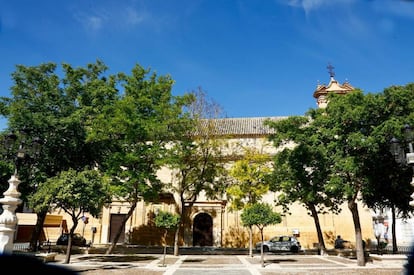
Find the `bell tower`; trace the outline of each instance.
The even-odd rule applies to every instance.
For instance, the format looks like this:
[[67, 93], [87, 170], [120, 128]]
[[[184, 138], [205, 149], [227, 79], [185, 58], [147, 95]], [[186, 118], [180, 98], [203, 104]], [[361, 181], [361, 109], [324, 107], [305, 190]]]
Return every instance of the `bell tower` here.
[[356, 89], [352, 86], [346, 81], [342, 84], [341, 84], [334, 78], [335, 74], [333, 69], [335, 68], [330, 64], [329, 63], [327, 67], [330, 77], [330, 81], [328, 85], [322, 84], [318, 84], [316, 89], [314, 92], [313, 97], [316, 98], [317, 104], [319, 108], [324, 108], [326, 107], [328, 103], [327, 96], [329, 93], [344, 94], [348, 93]]

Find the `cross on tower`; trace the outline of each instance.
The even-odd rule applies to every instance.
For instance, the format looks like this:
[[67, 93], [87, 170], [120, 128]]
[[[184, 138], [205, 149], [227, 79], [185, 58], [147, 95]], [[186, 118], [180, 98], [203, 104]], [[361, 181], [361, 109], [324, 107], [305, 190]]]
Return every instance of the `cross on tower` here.
[[333, 72], [334, 67], [329, 63], [327, 67], [329, 73], [331, 78], [333, 78], [335, 75], [334, 70]]

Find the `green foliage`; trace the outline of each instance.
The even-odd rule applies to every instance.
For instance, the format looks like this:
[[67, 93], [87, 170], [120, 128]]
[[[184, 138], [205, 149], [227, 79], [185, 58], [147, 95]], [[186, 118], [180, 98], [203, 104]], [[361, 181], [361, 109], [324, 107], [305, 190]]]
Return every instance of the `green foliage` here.
[[224, 164], [221, 160], [222, 155], [221, 148], [222, 143], [215, 135], [217, 132], [216, 126], [213, 119], [205, 119], [205, 117], [211, 118], [220, 113], [220, 107], [213, 101], [208, 99], [205, 94], [201, 89], [191, 93], [191, 102], [187, 107], [186, 112], [179, 122], [180, 125], [175, 125], [174, 140], [170, 145], [166, 157], [165, 165], [172, 170], [172, 181], [168, 186], [171, 191], [179, 195], [181, 201], [175, 201], [179, 208], [182, 201], [194, 202], [203, 190], [208, 198], [216, 198], [223, 193], [225, 184], [225, 171]]
[[[115, 90], [113, 83], [107, 82], [100, 77], [107, 68], [102, 62], [98, 61], [93, 64], [88, 64], [87, 68], [73, 68], [67, 64], [62, 64], [63, 78], [57, 74], [57, 65], [53, 63], [47, 63], [32, 67], [17, 65], [16, 70], [12, 75], [14, 84], [11, 88], [12, 92], [12, 98], [1, 98], [2, 113], [8, 120], [8, 132], [14, 132], [18, 137], [18, 141], [15, 146], [24, 141], [30, 161], [19, 167], [19, 178], [22, 182], [19, 187], [22, 193], [22, 200], [36, 191], [36, 186], [46, 181], [47, 178], [56, 176], [59, 172], [72, 168], [80, 171], [86, 166], [92, 167], [100, 158], [102, 151], [107, 149], [100, 144], [87, 142], [86, 137], [88, 122], [98, 111], [103, 106], [92, 100], [84, 100], [88, 98], [93, 98], [98, 94], [113, 94]], [[32, 140], [35, 136], [43, 141], [39, 154], [35, 157], [30, 151]], [[13, 161], [14, 155], [9, 153], [8, 158]], [[15, 153], [18, 148], [14, 148], [10, 151]]]
[[256, 203], [246, 206], [243, 210], [241, 215], [242, 225], [248, 227], [257, 226], [261, 232], [265, 226], [277, 224], [281, 222], [281, 215], [278, 213], [273, 211], [271, 206], [266, 203]]
[[323, 133], [315, 121], [311, 120], [310, 117], [298, 117], [294, 116], [283, 120], [277, 121], [267, 121], [266, 124], [275, 129], [275, 133], [269, 137], [275, 147], [284, 146], [282, 150], [274, 156], [272, 180], [270, 186], [270, 190], [279, 193], [276, 202], [279, 205], [283, 206], [284, 212], [289, 213], [289, 205], [295, 202], [300, 202], [309, 210], [317, 207], [318, 213], [323, 213], [327, 207], [330, 211], [336, 212], [340, 211], [338, 205], [342, 203], [341, 198], [335, 194], [336, 189], [326, 188], [326, 180], [330, 172], [329, 153], [325, 145], [322, 141], [324, 140]]
[[112, 184], [113, 190], [117, 197], [125, 199], [133, 204], [141, 197], [148, 199], [156, 197], [162, 187], [156, 175], [166, 151], [165, 144], [172, 139], [172, 129], [177, 123], [178, 119], [181, 114], [183, 105], [187, 104], [187, 97], [173, 97], [171, 93], [173, 81], [169, 76], [160, 76], [137, 65], [132, 70], [131, 75], [122, 74], [118, 76], [120, 82], [116, 84], [123, 87], [123, 91], [111, 105], [107, 105], [92, 122], [88, 135], [88, 140], [101, 143], [110, 142], [111, 144], [107, 151], [105, 161], [101, 162], [102, 167], [113, 179]]
[[69, 263], [71, 254], [71, 240], [79, 222], [86, 212], [94, 217], [98, 217], [102, 210], [104, 203], [108, 202], [111, 197], [109, 192], [107, 179], [101, 175], [99, 171], [86, 169], [79, 172], [73, 169], [69, 169], [60, 173], [56, 176], [49, 179], [39, 185], [38, 190], [32, 197], [30, 201], [33, 208], [37, 211], [42, 211], [46, 205], [53, 206], [52, 210], [61, 209], [71, 217], [72, 221], [72, 226], [69, 231], [70, 235], [69, 241], [66, 253], [65, 263]]
[[164, 211], [160, 211], [155, 217], [155, 225], [158, 227], [165, 228], [163, 238], [164, 247], [163, 264], [161, 265], [165, 266], [166, 246], [166, 240], [168, 232], [168, 229], [172, 229], [177, 228], [180, 222], [180, 215], [174, 214]]
[[[62, 64], [61, 70], [53, 63], [46, 63], [31, 67], [20, 65], [16, 65], [16, 71], [12, 74], [13, 84], [11, 88], [12, 94], [10, 98], [4, 97], [0, 98], [0, 112], [7, 119], [8, 125], [6, 132], [14, 132], [17, 136], [17, 141], [14, 147], [5, 156], [4, 160], [13, 163], [18, 146], [24, 142], [26, 154], [25, 160], [18, 168], [18, 175], [21, 182], [18, 189], [22, 194], [21, 198], [32, 206], [36, 205], [36, 210], [40, 221], [45, 216], [49, 208], [48, 202], [52, 199], [50, 193], [44, 192], [37, 194], [38, 187], [46, 182], [48, 178], [56, 177], [61, 171], [72, 169], [80, 172], [86, 167], [90, 169], [100, 163], [102, 159], [106, 159], [105, 154], [110, 147], [110, 142], [88, 141], [87, 136], [93, 121], [106, 106], [112, 106], [117, 91], [114, 77], [104, 77], [107, 68], [102, 62], [98, 61], [83, 68], [74, 68], [67, 64]], [[31, 240], [31, 246], [34, 251], [37, 246], [37, 240], [40, 236], [42, 223], [38, 223]], [[40, 152], [34, 155], [31, 150], [34, 137], [43, 141]], [[43, 194], [43, 199], [38, 197]], [[34, 201], [30, 201], [33, 197]]]
[[245, 148], [244, 150], [243, 159], [236, 161], [230, 169], [229, 174], [233, 179], [235, 181], [227, 187], [226, 192], [228, 198], [231, 204], [230, 207], [233, 210], [237, 210], [241, 209], [245, 206], [245, 202], [248, 204], [252, 204], [258, 202], [264, 194], [268, 192], [269, 188], [269, 177], [271, 170], [269, 163], [269, 157], [265, 154], [260, 153], [259, 151], [253, 148]]
[[[117, 87], [122, 89], [113, 102], [104, 106], [99, 113], [91, 119], [87, 134], [87, 140], [92, 143], [103, 144], [108, 144], [104, 159], [99, 163], [101, 168], [111, 179], [111, 187], [114, 197], [130, 202], [131, 210], [135, 208], [139, 200], [155, 200], [164, 187], [157, 176], [157, 172], [163, 163], [167, 152], [167, 143], [175, 138], [174, 133], [181, 120], [184, 106], [189, 103], [191, 97], [186, 95], [174, 97], [171, 93], [173, 82], [170, 76], [160, 76], [137, 64], [132, 70], [130, 74], [121, 73], [114, 77]], [[121, 225], [112, 244], [108, 249], [107, 253], [111, 253], [124, 226], [127, 219]]]
[[[362, 238], [357, 205], [362, 199], [369, 206], [378, 208], [398, 206], [405, 216], [410, 210], [406, 194], [412, 192], [408, 178], [407, 173], [401, 173], [403, 169], [398, 169], [394, 163], [393, 157], [389, 152], [389, 142], [392, 136], [401, 136], [402, 126], [406, 123], [412, 124], [414, 122], [412, 113], [414, 104], [413, 85], [409, 84], [405, 87], [392, 87], [379, 94], [364, 94], [359, 89], [344, 95], [333, 94], [329, 96], [329, 104], [325, 109], [317, 110], [311, 110], [307, 113], [311, 118], [311, 124], [315, 126], [319, 138], [326, 150], [329, 170], [326, 179], [325, 190], [339, 199], [347, 201], [349, 209], [352, 213], [355, 229], [358, 265], [365, 263], [362, 251]], [[403, 200], [396, 202], [401, 195]]]
[[180, 217], [178, 214], [174, 214], [166, 211], [159, 211], [157, 215], [156, 213], [155, 219], [154, 221], [156, 226], [159, 227], [167, 229], [173, 229], [177, 227], [180, 221]]
[[[218, 198], [224, 193], [226, 178], [225, 162], [222, 161], [222, 142], [217, 136], [217, 126], [214, 119], [220, 114], [221, 108], [212, 100], [208, 99], [203, 91], [200, 89], [197, 91], [193, 91], [189, 96], [189, 104], [184, 107], [185, 111], [178, 121], [171, 126], [173, 137], [168, 145], [168, 148], [164, 163], [171, 171], [171, 182], [166, 186], [166, 190], [174, 194], [175, 204], [176, 210], [184, 221], [188, 217], [184, 217], [184, 202], [188, 203], [187, 207], [191, 207], [203, 191], [208, 199]], [[181, 229], [177, 228], [174, 250], [174, 255], [178, 255], [178, 241], [180, 230]]]
[[72, 169], [60, 172], [56, 177], [50, 178], [45, 182], [39, 185], [38, 190], [31, 199], [33, 209], [42, 208], [43, 203], [50, 205], [53, 205], [54, 209], [62, 209], [73, 218], [71, 219], [78, 221], [85, 212], [86, 212], [95, 217], [99, 216], [102, 210], [103, 205], [110, 200], [109, 185], [108, 179], [104, 177], [96, 170], [85, 170], [78, 172]]
[[324, 134], [325, 146], [331, 152], [329, 156], [332, 168], [328, 181], [327, 188], [343, 195], [344, 199], [355, 202], [359, 191], [363, 196], [364, 202], [371, 206], [379, 209], [386, 207], [397, 206], [405, 217], [411, 209], [408, 204], [410, 194], [414, 191], [410, 183], [411, 171], [406, 166], [398, 165], [390, 152], [390, 141], [393, 136], [401, 140], [402, 147], [406, 145], [402, 131], [403, 127], [406, 123], [414, 125], [413, 107], [414, 103], [414, 84], [409, 84], [405, 86], [395, 86], [385, 89], [383, 93], [365, 95], [358, 91], [342, 96], [333, 96], [324, 114], [315, 112], [311, 113]]
[[324, 109], [309, 110], [306, 117], [290, 117], [282, 121], [268, 122], [268, 126], [275, 128], [275, 134], [270, 137], [276, 147], [290, 144], [275, 156], [272, 190], [281, 192], [276, 202], [284, 207], [284, 211], [288, 212], [289, 204], [298, 201], [304, 204], [316, 219], [316, 214], [311, 210], [317, 205], [319, 213], [326, 209], [337, 212], [341, 203], [346, 200], [353, 215], [356, 228], [356, 238], [359, 246], [361, 238], [356, 204], [362, 199], [368, 206], [379, 209], [398, 206], [401, 216], [407, 217], [409, 212], [409, 196], [414, 190], [408, 181], [413, 172], [404, 167], [398, 166], [389, 151], [391, 137], [395, 136], [403, 141], [401, 130], [405, 122], [413, 125], [414, 85], [410, 84], [404, 87], [391, 87], [378, 94], [364, 94], [359, 89], [345, 95], [329, 94], [329, 105]]
[[409, 203], [411, 199], [410, 195], [414, 192], [414, 188], [410, 183], [412, 176], [413, 170], [402, 163], [398, 163], [390, 149], [390, 140], [394, 137], [398, 139], [400, 143], [400, 154], [396, 158], [404, 158], [404, 151], [408, 152], [407, 140], [404, 136], [403, 129], [405, 124], [414, 125], [413, 107], [414, 101], [414, 84], [409, 84], [405, 86], [393, 86], [384, 90], [384, 92], [375, 96], [375, 101], [369, 111], [381, 110], [376, 113], [375, 117], [377, 120], [372, 125], [372, 130], [370, 137], [376, 145], [371, 148], [371, 153], [364, 163], [367, 177], [367, 187], [362, 190], [365, 203], [370, 207], [381, 210], [385, 207], [393, 208], [397, 207], [397, 215], [406, 219], [413, 210]]

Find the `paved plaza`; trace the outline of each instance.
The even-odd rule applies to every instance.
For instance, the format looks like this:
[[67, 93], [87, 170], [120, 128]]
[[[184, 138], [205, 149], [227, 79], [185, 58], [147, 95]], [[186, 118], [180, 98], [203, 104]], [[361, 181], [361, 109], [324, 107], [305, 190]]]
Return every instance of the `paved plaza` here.
[[91, 275], [120, 274], [173, 275], [207, 274], [238, 275], [303, 274], [355, 274], [398, 275], [403, 274], [404, 266], [407, 260], [405, 255], [386, 255], [379, 257], [374, 257], [363, 267], [357, 266], [356, 259], [350, 259], [338, 256], [300, 255], [289, 254], [285, 255], [265, 254], [265, 266], [261, 265], [260, 255], [255, 255], [251, 257], [247, 255], [184, 255], [180, 256], [166, 255], [165, 260], [161, 254], [109, 255], [101, 255], [72, 255], [70, 264], [63, 264], [64, 255], [58, 255], [55, 261], [47, 264], [63, 266], [79, 274]]

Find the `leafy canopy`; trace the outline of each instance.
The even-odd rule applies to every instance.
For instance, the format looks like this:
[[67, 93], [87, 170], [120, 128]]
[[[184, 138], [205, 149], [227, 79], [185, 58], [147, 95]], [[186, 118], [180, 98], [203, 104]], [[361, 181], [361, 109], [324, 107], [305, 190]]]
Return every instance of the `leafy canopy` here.
[[167, 229], [172, 229], [177, 227], [180, 221], [180, 217], [178, 214], [174, 214], [166, 211], [159, 211], [157, 215], [156, 213], [155, 220], [155, 224], [158, 228], [159, 227]]
[[256, 226], [262, 231], [264, 227], [270, 225], [277, 224], [281, 222], [281, 215], [278, 213], [273, 211], [270, 205], [266, 203], [254, 203], [254, 204], [246, 206], [243, 211], [241, 215], [242, 224], [247, 227]]

